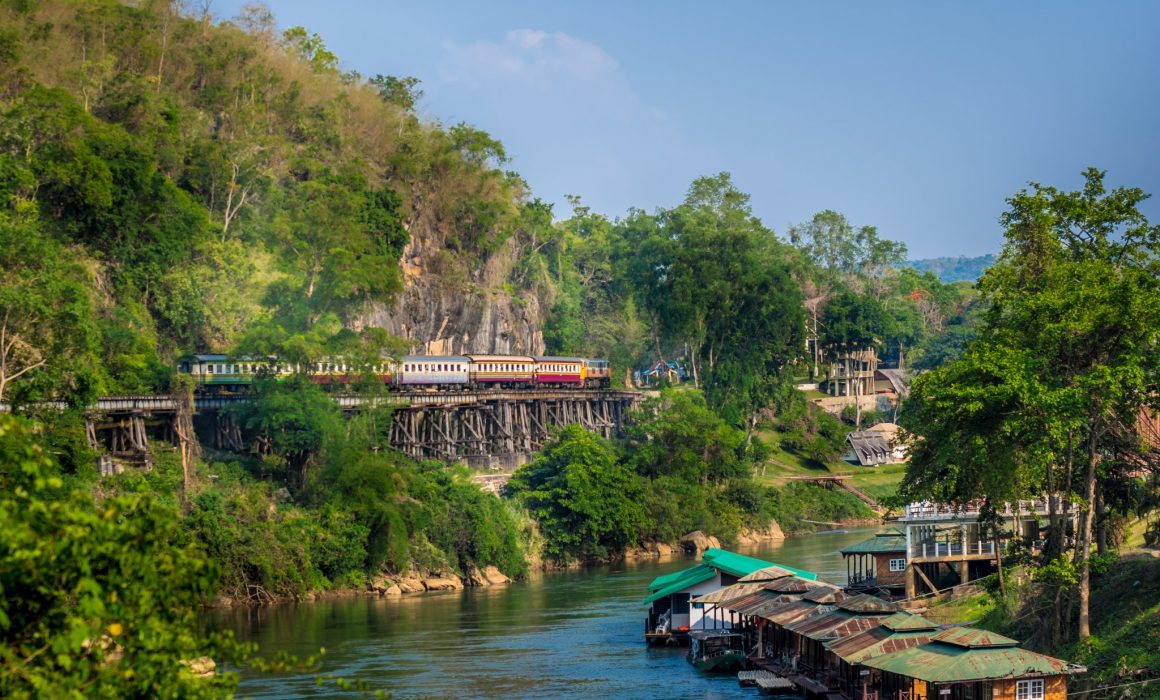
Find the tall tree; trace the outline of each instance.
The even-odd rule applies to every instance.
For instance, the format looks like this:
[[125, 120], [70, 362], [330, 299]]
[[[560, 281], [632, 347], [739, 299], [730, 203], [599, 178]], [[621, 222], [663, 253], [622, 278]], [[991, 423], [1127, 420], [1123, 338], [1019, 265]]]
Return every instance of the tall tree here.
[[757, 410], [770, 404], [777, 385], [784, 380], [786, 367], [800, 357], [804, 344], [805, 322], [800, 288], [790, 275], [783, 251], [774, 236], [751, 211], [748, 195], [737, 190], [727, 172], [694, 180], [683, 205], [651, 216], [636, 211], [624, 224], [619, 254], [639, 304], [653, 321], [658, 356], [662, 354], [662, 342], [687, 345], [695, 384], [704, 385], [711, 404], [724, 409], [734, 423], [751, 422]]
[[[1160, 366], [1160, 229], [1149, 224], [1138, 205], [1148, 196], [1137, 188], [1106, 189], [1102, 170], [1088, 169], [1082, 191], [1065, 192], [1035, 183], [1011, 197], [1002, 221], [1007, 228], [1005, 247], [998, 263], [979, 282], [986, 311], [978, 335], [962, 359], [918, 382], [910, 401], [916, 405], [910, 424], [913, 432], [927, 437], [911, 462], [906, 488], [915, 494], [929, 489], [940, 471], [965, 459], [955, 453], [965, 442], [1008, 450], [1009, 457], [984, 466], [981, 484], [994, 484], [993, 476], [1018, 479], [1011, 488], [983, 495], [996, 499], [1020, 492], [1065, 491], [1073, 481], [1072, 464], [1082, 469], [1075, 481], [1083, 485], [1080, 539], [1075, 555], [1080, 569], [1078, 584], [1078, 635], [1088, 637], [1093, 523], [1107, 480], [1104, 463], [1131, 443], [1140, 409], [1158, 395]], [[1006, 392], [1007, 405], [986, 409], [994, 395], [940, 402], [934, 397], [953, 394], [976, 377], [982, 368], [1015, 390]], [[987, 420], [960, 425], [960, 440], [940, 440], [941, 426], [962, 410], [991, 413], [1004, 424], [1000, 431]], [[1015, 358], [1019, 361], [990, 362], [991, 357]], [[1025, 468], [1010, 471], [1011, 460]]]

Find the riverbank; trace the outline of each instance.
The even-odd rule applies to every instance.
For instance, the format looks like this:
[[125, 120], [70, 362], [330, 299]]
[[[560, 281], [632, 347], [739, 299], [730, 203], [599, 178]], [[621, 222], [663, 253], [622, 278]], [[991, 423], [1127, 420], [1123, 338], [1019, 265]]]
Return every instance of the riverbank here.
[[[487, 588], [510, 584], [516, 581], [494, 566], [476, 567], [471, 565], [463, 575], [446, 569], [426, 570], [411, 569], [401, 573], [382, 573], [373, 577], [365, 584], [313, 590], [298, 595], [264, 596], [241, 599], [223, 595], [216, 596], [206, 609], [223, 609], [331, 601], [359, 598], [399, 598], [420, 596], [424, 594]], [[665, 563], [675, 560], [695, 559], [709, 547], [722, 547], [723, 543], [716, 536], [694, 531], [674, 543], [650, 543], [629, 549], [608, 561], [575, 561], [565, 564], [542, 562], [529, 568], [524, 580], [558, 572], [591, 570], [622, 564], [649, 561]], [[785, 534], [775, 520], [766, 527], [755, 530], [745, 530], [728, 546], [743, 553], [755, 555], [789, 539], [796, 539], [820, 533], [813, 531], [795, 531]], [[855, 519], [836, 524], [841, 527], [828, 534], [845, 534], [849, 531], [879, 525], [878, 519]]]

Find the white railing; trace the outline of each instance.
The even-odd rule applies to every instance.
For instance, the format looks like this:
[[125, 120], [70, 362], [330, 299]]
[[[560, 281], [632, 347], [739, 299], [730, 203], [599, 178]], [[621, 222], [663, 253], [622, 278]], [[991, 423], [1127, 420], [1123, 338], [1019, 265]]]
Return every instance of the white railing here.
[[965, 545], [960, 542], [929, 542], [915, 543], [912, 547], [911, 556], [917, 558], [963, 556], [965, 551], [966, 555], [994, 555], [995, 551], [994, 542], [976, 541]]
[[[982, 505], [978, 500], [963, 504], [941, 504], [928, 502], [912, 503], [907, 505], [901, 518], [903, 520], [945, 519], [961, 519], [967, 516], [978, 517]], [[1048, 497], [1038, 499], [1022, 500], [1005, 504], [997, 511], [1000, 516], [1009, 517], [1019, 515], [1045, 515], [1051, 512]], [[1055, 509], [1058, 514], [1067, 515], [1075, 511], [1072, 505], [1065, 499], [1054, 495]]]

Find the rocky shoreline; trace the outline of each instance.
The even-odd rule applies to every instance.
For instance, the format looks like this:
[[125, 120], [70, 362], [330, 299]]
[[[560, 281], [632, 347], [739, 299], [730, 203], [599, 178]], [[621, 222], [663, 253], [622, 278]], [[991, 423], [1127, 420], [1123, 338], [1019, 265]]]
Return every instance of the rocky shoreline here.
[[[349, 587], [309, 593], [298, 596], [272, 596], [257, 602], [220, 595], [207, 607], [212, 608], [304, 602], [365, 596], [392, 598], [434, 592], [462, 590], [466, 588], [487, 587], [511, 583], [512, 579], [494, 566], [479, 567], [472, 565], [463, 576], [447, 570], [423, 571], [412, 570], [396, 574], [378, 574], [365, 587]], [[718, 538], [698, 530], [684, 535], [675, 543], [654, 542], [627, 550], [621, 555], [620, 560], [664, 559], [676, 556], [697, 556], [712, 547], [719, 548], [723, 545]], [[763, 529], [747, 529], [738, 534], [735, 543], [743, 547], [754, 546], [808, 533], [791, 532], [787, 535], [775, 520]], [[533, 568], [541, 573], [585, 566], [586, 562], [573, 562], [567, 565], [551, 565], [543, 562]], [[879, 524], [877, 519], [842, 522], [840, 526], [849, 527]]]

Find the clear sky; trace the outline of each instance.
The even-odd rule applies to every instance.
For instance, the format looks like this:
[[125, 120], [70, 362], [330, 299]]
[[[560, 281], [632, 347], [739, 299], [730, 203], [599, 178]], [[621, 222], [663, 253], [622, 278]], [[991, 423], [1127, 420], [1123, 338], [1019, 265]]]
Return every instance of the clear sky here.
[[[1138, 186], [1160, 195], [1160, 2], [730, 2], [642, 0], [612, 2], [496, 1], [443, 2], [268, 0], [281, 28], [300, 24], [320, 34], [348, 71], [418, 77], [425, 92], [419, 112], [447, 124], [466, 121], [499, 137], [536, 196], [555, 203], [557, 216], [568, 216], [564, 194], [579, 194], [590, 208], [616, 218], [632, 207], [648, 210], [678, 204], [694, 177], [726, 170], [751, 197], [755, 213], [779, 233], [825, 208], [841, 211], [856, 225], [874, 224], [884, 236], [908, 243], [912, 257], [993, 253], [1000, 247], [1003, 200], [1031, 180], [1076, 189], [1082, 168], [1092, 165], [1108, 170], [1110, 184]], [[235, 16], [245, 0], [212, 0], [211, 9], [220, 19]], [[1152, 220], [1160, 219], [1160, 202], [1145, 207]]]

